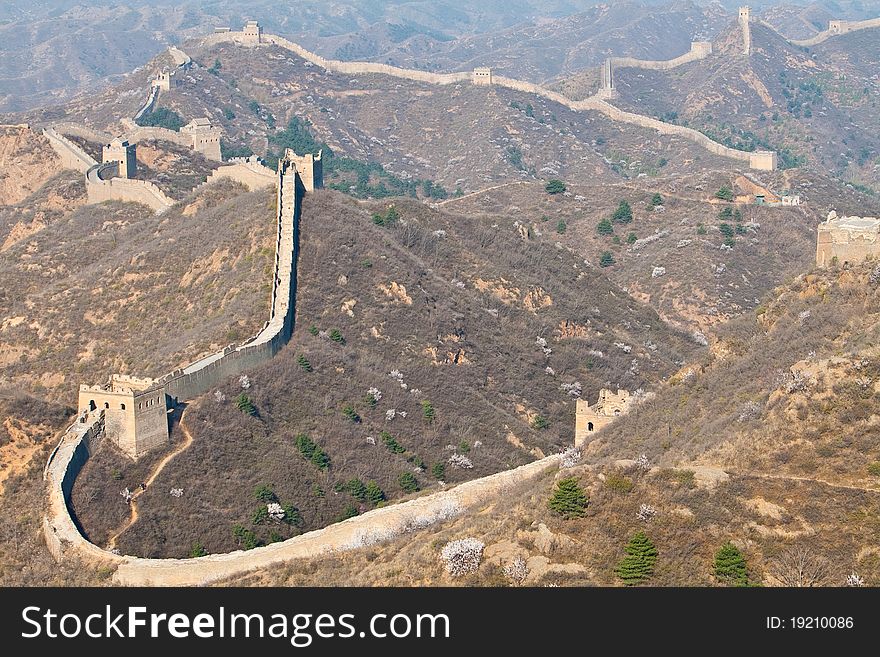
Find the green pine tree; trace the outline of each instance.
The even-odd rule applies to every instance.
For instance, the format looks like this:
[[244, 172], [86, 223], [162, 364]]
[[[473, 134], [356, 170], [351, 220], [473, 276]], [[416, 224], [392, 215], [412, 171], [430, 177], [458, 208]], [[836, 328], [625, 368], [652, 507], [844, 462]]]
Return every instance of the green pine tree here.
[[614, 229], [611, 221], [607, 218], [600, 221], [597, 225], [597, 232], [601, 235], [607, 235], [612, 234]]
[[626, 554], [617, 565], [614, 572], [627, 586], [635, 585], [652, 576], [658, 553], [653, 543], [643, 531], [639, 531], [631, 539], [625, 549]]
[[566, 192], [566, 184], [562, 180], [556, 179], [549, 180], [545, 186], [546, 193], [553, 195]]
[[605, 267], [615, 264], [615, 259], [614, 261], [613, 254], [609, 251], [604, 251], [600, 257], [600, 266], [604, 268]]
[[715, 555], [713, 573], [717, 581], [722, 584], [729, 586], [747, 586], [749, 582], [747, 570], [747, 564], [745, 558], [737, 547], [731, 543], [727, 542], [719, 548]]
[[383, 490], [375, 482], [371, 481], [366, 484], [366, 497], [373, 506], [377, 506], [386, 500], [386, 496]]
[[576, 477], [570, 477], [559, 481], [555, 490], [548, 503], [550, 509], [567, 519], [575, 518], [584, 516], [589, 500], [585, 492], [579, 485]]
[[241, 393], [236, 399], [236, 403], [239, 410], [244, 414], [252, 416], [256, 415], [256, 408], [247, 394]]
[[621, 200], [617, 208], [614, 212], [611, 218], [612, 223], [626, 224], [631, 222], [633, 218], [631, 206], [626, 200]]
[[398, 478], [398, 482], [403, 491], [409, 493], [418, 491], [420, 488], [419, 484], [415, 476], [410, 472], [402, 472]]
[[650, 205], [653, 207], [656, 206], [663, 205], [663, 199], [662, 197], [659, 193], [655, 193], [652, 197]]
[[723, 200], [730, 201], [734, 201], [734, 193], [728, 186], [723, 186], [715, 193], [715, 197]]

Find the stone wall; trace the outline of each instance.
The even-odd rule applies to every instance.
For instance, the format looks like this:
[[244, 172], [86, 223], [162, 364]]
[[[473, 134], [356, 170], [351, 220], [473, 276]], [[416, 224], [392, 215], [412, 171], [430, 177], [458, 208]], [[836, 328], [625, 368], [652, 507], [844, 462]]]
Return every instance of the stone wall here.
[[90, 128], [86, 126], [68, 122], [57, 123], [52, 126], [55, 131], [62, 135], [78, 137], [85, 140], [100, 144], [107, 144], [114, 138], [110, 134]]
[[243, 184], [251, 191], [271, 186], [276, 182], [277, 174], [269, 168], [258, 163], [237, 163], [215, 169], [200, 187], [221, 180], [228, 179]]
[[[729, 148], [712, 140], [696, 130], [662, 122], [657, 119], [623, 111], [595, 96], [584, 100], [575, 101], [559, 93], [536, 84], [492, 74], [492, 86], [499, 86], [540, 96], [561, 104], [575, 111], [599, 111], [613, 120], [655, 129], [662, 134], [674, 134], [694, 142], [720, 156], [733, 158], [751, 165], [752, 157], [750, 153]], [[467, 72], [440, 74], [402, 68], [369, 62], [344, 62], [326, 59], [282, 37], [263, 34], [262, 43], [275, 44], [326, 70], [348, 74], [381, 74], [434, 84], [450, 84], [470, 81], [473, 75]], [[207, 36], [200, 42], [205, 46], [223, 43], [243, 43], [242, 32], [222, 32]], [[681, 57], [699, 59], [707, 55], [707, 50], [704, 42], [694, 42], [691, 52]], [[765, 160], [759, 160], [756, 168], [763, 168]], [[646, 60], [630, 60], [637, 63]]]
[[199, 586], [261, 568], [275, 566], [297, 559], [316, 557], [372, 545], [451, 519], [468, 510], [472, 510], [516, 487], [531, 481], [559, 465], [560, 455], [554, 455], [517, 468], [467, 482], [453, 488], [398, 504], [381, 507], [342, 522], [277, 543], [255, 549], [188, 559], [148, 559], [119, 555], [103, 550], [86, 540], [79, 531], [69, 509], [70, 494], [76, 477], [101, 434], [102, 412], [90, 414], [87, 424], [74, 424], [53, 454], [44, 473], [49, 491], [48, 513], [42, 526], [49, 550], [58, 561], [71, 554], [92, 563], [115, 567], [114, 583], [127, 586]]
[[[76, 477], [104, 432], [105, 410], [100, 407], [72, 425], [50, 457], [44, 475], [49, 490], [49, 505], [43, 528], [49, 550], [58, 561], [71, 553], [88, 561], [116, 567], [115, 582], [124, 585], [199, 585], [292, 560], [352, 549], [390, 539], [410, 531], [443, 521], [498, 495], [513, 486], [529, 481], [559, 464], [559, 455], [552, 456], [515, 469], [468, 482], [446, 491], [377, 509], [340, 523], [255, 550], [189, 559], [156, 560], [117, 555], [103, 550], [87, 541], [80, 532], [70, 509], [70, 494]], [[303, 189], [292, 163], [282, 160], [278, 178], [278, 222], [271, 318], [256, 337], [241, 347], [231, 347], [171, 374], [155, 383], [164, 386], [168, 395], [182, 399], [189, 399], [208, 390], [224, 377], [238, 373], [271, 357], [289, 340], [294, 324], [299, 221]]]
[[152, 111], [160, 92], [160, 85], [151, 85], [149, 93], [143, 105], [139, 108], [134, 117], [135, 121], [139, 120], [145, 113]]
[[696, 143], [712, 153], [751, 164], [752, 153], [736, 150], [714, 141], [705, 135], [693, 129], [678, 125], [664, 122], [654, 118], [628, 112], [601, 100], [589, 99], [581, 103], [589, 103], [590, 108], [601, 112], [616, 121], [628, 123], [652, 129], [662, 134], [679, 136]]
[[652, 70], [670, 70], [682, 65], [695, 61], [704, 59], [712, 53], [711, 42], [692, 42], [690, 51], [678, 57], [668, 60], [644, 60], [628, 57], [610, 57], [612, 68], [640, 68]]
[[50, 145], [60, 158], [63, 168], [71, 169], [85, 173], [98, 164], [95, 160], [76, 144], [65, 137], [52, 128], [47, 128], [43, 130], [43, 134], [48, 140]]
[[277, 192], [278, 215], [276, 237], [276, 251], [270, 319], [253, 339], [240, 346], [228, 346], [223, 351], [206, 357], [180, 370], [175, 371], [158, 380], [158, 384], [164, 386], [166, 393], [172, 400], [177, 402], [193, 398], [209, 390], [224, 378], [241, 373], [272, 358], [289, 340], [293, 330], [297, 283], [296, 264], [298, 260], [299, 226], [303, 188], [292, 162], [282, 160], [279, 165]]
[[112, 168], [119, 165], [111, 164], [95, 164], [86, 172], [86, 184], [88, 203], [93, 204], [114, 200], [119, 201], [140, 203], [150, 208], [158, 214], [164, 212], [174, 205], [175, 201], [167, 196], [154, 184], [148, 181], [120, 178], [113, 178], [106, 180], [102, 177]]
[[[880, 18], [876, 18], [860, 21], [831, 21], [828, 29], [815, 35], [809, 39], [799, 40], [791, 40], [790, 42], [795, 45], [806, 47], [817, 45], [827, 40], [832, 37], [858, 30], [880, 28]], [[839, 24], [835, 29], [835, 23]]]
[[140, 141], [147, 140], [164, 140], [191, 149], [193, 145], [191, 137], [166, 128], [138, 126], [135, 122], [129, 119], [122, 119], [120, 122], [123, 126], [125, 130], [125, 139], [134, 144]]

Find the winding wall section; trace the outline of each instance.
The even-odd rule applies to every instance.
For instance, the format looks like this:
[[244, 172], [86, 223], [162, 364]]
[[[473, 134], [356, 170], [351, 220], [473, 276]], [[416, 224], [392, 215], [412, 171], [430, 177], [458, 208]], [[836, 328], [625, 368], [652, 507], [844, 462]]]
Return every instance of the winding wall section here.
[[810, 38], [802, 40], [788, 40], [793, 44], [798, 46], [807, 47], [813, 46], [822, 43], [830, 38], [855, 31], [880, 27], [880, 18], [876, 18], [860, 21], [832, 21], [828, 29], [817, 34]]
[[[135, 586], [155, 585], [164, 586], [199, 585], [300, 558], [313, 557], [373, 544], [449, 519], [494, 497], [514, 486], [533, 479], [559, 463], [559, 456], [555, 455], [514, 469], [465, 483], [451, 489], [371, 511], [360, 516], [262, 548], [190, 559], [146, 559], [109, 552], [91, 543], [82, 535], [71, 511], [70, 500], [76, 476], [97, 446], [103, 435], [104, 411], [99, 409], [90, 413], [85, 411], [69, 429], [49, 458], [44, 474], [49, 496], [48, 511], [43, 523], [45, 539], [50, 551], [58, 561], [72, 554], [88, 562], [116, 566], [114, 582]], [[303, 188], [295, 170], [286, 158], [280, 163], [277, 181], [278, 206], [276, 246], [270, 319], [253, 339], [241, 347], [230, 347], [161, 379], [167, 394], [187, 399], [204, 393], [226, 376], [240, 372], [272, 357], [290, 338], [294, 326], [299, 223]]]
[[140, 203], [150, 208], [157, 214], [161, 214], [174, 205], [175, 201], [166, 195], [154, 184], [148, 181], [115, 177], [105, 179], [104, 174], [116, 169], [118, 165], [114, 163], [96, 164], [86, 171], [86, 187], [88, 199], [88, 203], [93, 204], [114, 200], [118, 201]]
[[59, 157], [64, 168], [72, 169], [85, 174], [99, 163], [76, 144], [65, 137], [53, 128], [50, 127], [43, 130], [43, 134], [47, 139], [50, 145]]
[[[595, 96], [582, 100], [573, 100], [559, 93], [533, 83], [500, 76], [492, 76], [492, 84], [540, 96], [576, 111], [597, 111], [616, 121], [654, 129], [663, 134], [676, 135], [694, 142], [716, 154], [738, 160], [758, 169], [769, 169], [773, 160], [767, 153], [756, 158], [756, 154], [729, 148], [710, 139], [698, 131], [681, 126], [674, 126], [649, 117], [621, 110]], [[262, 36], [262, 42], [283, 47], [309, 62], [328, 71], [349, 74], [380, 74], [432, 84], [445, 85], [473, 80], [469, 72], [448, 73], [433, 73], [370, 62], [346, 62], [326, 59], [280, 36], [268, 34]], [[224, 32], [205, 37], [201, 43], [206, 46], [222, 43], [235, 43], [251, 47], [241, 32]], [[705, 57], [705, 46], [693, 47], [692, 51], [664, 65], [670, 67]], [[632, 59], [633, 65], [652, 66], [665, 64]]]

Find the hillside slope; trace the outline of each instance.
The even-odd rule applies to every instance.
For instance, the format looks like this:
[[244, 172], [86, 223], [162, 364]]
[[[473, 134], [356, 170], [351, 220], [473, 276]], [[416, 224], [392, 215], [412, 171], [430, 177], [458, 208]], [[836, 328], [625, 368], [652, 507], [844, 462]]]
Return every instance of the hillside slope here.
[[[845, 271], [810, 272], [775, 290], [757, 316], [729, 322], [707, 356], [690, 363], [629, 414], [606, 428], [586, 450], [580, 463], [487, 504], [483, 509], [419, 534], [358, 550], [337, 559], [295, 562], [280, 570], [258, 572], [225, 583], [291, 585], [319, 582], [326, 585], [516, 585], [503, 570], [521, 557], [526, 585], [620, 585], [613, 571], [633, 533], [644, 530], [658, 550], [657, 566], [647, 585], [724, 585], [713, 573], [714, 554], [729, 540], [745, 555], [750, 583], [772, 586], [843, 586], [851, 572], [859, 575], [868, 586], [880, 584], [880, 555], [876, 542], [880, 504], [880, 447], [876, 438], [880, 406], [877, 334], [880, 323], [880, 270], [872, 264]], [[478, 572], [455, 579], [444, 571], [440, 550], [448, 541], [472, 536], [487, 545]], [[590, 498], [583, 518], [565, 520], [546, 507], [557, 480], [574, 476]]]
[[[390, 228], [373, 224], [370, 211], [386, 212], [380, 205], [362, 206], [338, 193], [326, 191], [305, 197], [296, 328], [293, 340], [273, 361], [248, 373], [248, 388], [232, 380], [188, 409], [185, 422], [194, 438], [193, 446], [172, 461], [140, 499], [140, 520], [119, 539], [120, 550], [152, 556], [183, 556], [197, 540], [210, 552], [228, 551], [238, 546], [232, 528], [241, 524], [267, 542], [275, 532], [297, 531], [252, 523], [257, 486], [270, 485], [279, 499], [300, 509], [303, 530], [319, 527], [349, 512], [370, 506], [344, 491], [349, 480], [375, 481], [391, 500], [407, 494], [399, 475], [413, 473], [422, 489], [431, 489], [516, 466], [572, 443], [575, 398], [580, 394], [593, 398], [601, 387], [648, 388], [674, 370], [699, 346], [664, 324], [656, 314], [612, 287], [600, 272], [548, 240], [523, 240], [513, 218], [500, 216], [470, 217], [438, 212], [416, 202], [398, 202], [401, 219]], [[118, 492], [136, 475], [108, 447], [89, 461], [77, 482], [74, 501], [79, 518], [94, 540], [100, 543], [127, 512]], [[329, 455], [331, 466], [324, 472], [298, 454], [295, 437], [305, 432]], [[238, 411], [236, 399], [244, 392], [257, 409], [253, 418]], [[169, 503], [171, 488], [183, 488], [186, 495]], [[374, 402], [367, 396], [371, 387], [381, 393]], [[382, 438], [387, 430], [401, 450]], [[335, 328], [345, 342], [329, 339]], [[109, 476], [117, 468], [123, 479]]]

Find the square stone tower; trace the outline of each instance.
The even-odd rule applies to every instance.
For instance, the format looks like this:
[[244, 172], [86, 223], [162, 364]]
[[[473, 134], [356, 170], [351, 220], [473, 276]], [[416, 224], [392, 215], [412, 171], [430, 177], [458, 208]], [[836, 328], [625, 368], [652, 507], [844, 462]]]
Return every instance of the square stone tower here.
[[316, 155], [311, 153], [300, 156], [295, 153], [292, 149], [287, 149], [284, 157], [293, 164], [299, 176], [306, 191], [312, 191], [323, 188], [323, 178], [322, 151], [319, 151]]
[[131, 458], [136, 459], [151, 450], [167, 444], [169, 439], [166, 397], [164, 389], [151, 379], [142, 379], [120, 375], [113, 375], [107, 384], [94, 386], [80, 385], [79, 400], [79, 410], [104, 411], [105, 427], [105, 436], [118, 446], [121, 451]]
[[193, 150], [202, 154], [207, 158], [214, 161], [222, 161], [220, 142], [222, 131], [219, 127], [213, 126], [208, 118], [203, 117], [194, 119], [188, 124], [180, 129], [181, 133], [189, 136], [192, 140], [192, 146]]
[[492, 85], [492, 75], [491, 68], [487, 67], [478, 67], [473, 69], [472, 80], [474, 85]]
[[750, 6], [743, 6], [739, 8], [739, 22], [743, 32], [744, 46], [744, 54], [749, 56], [751, 49], [750, 26], [751, 17], [750, 16]]
[[691, 52], [695, 53], [698, 57], [705, 57], [712, 53], [712, 43], [709, 41], [695, 41], [691, 43]]
[[758, 170], [772, 171], [777, 169], [778, 161], [777, 153], [772, 151], [757, 151], [750, 154], [750, 168]]
[[116, 138], [108, 144], [104, 145], [102, 151], [102, 163], [112, 163], [114, 162], [118, 164], [117, 175], [123, 178], [135, 178], [137, 171], [136, 148], [136, 144], [131, 144], [126, 140], [120, 138]]
[[152, 86], [157, 87], [161, 90], [168, 91], [175, 86], [176, 81], [174, 72], [166, 69], [157, 74], [157, 75], [152, 82]]
[[262, 28], [256, 20], [248, 20], [243, 29], [243, 36], [242, 40], [245, 45], [259, 45], [262, 41]]

